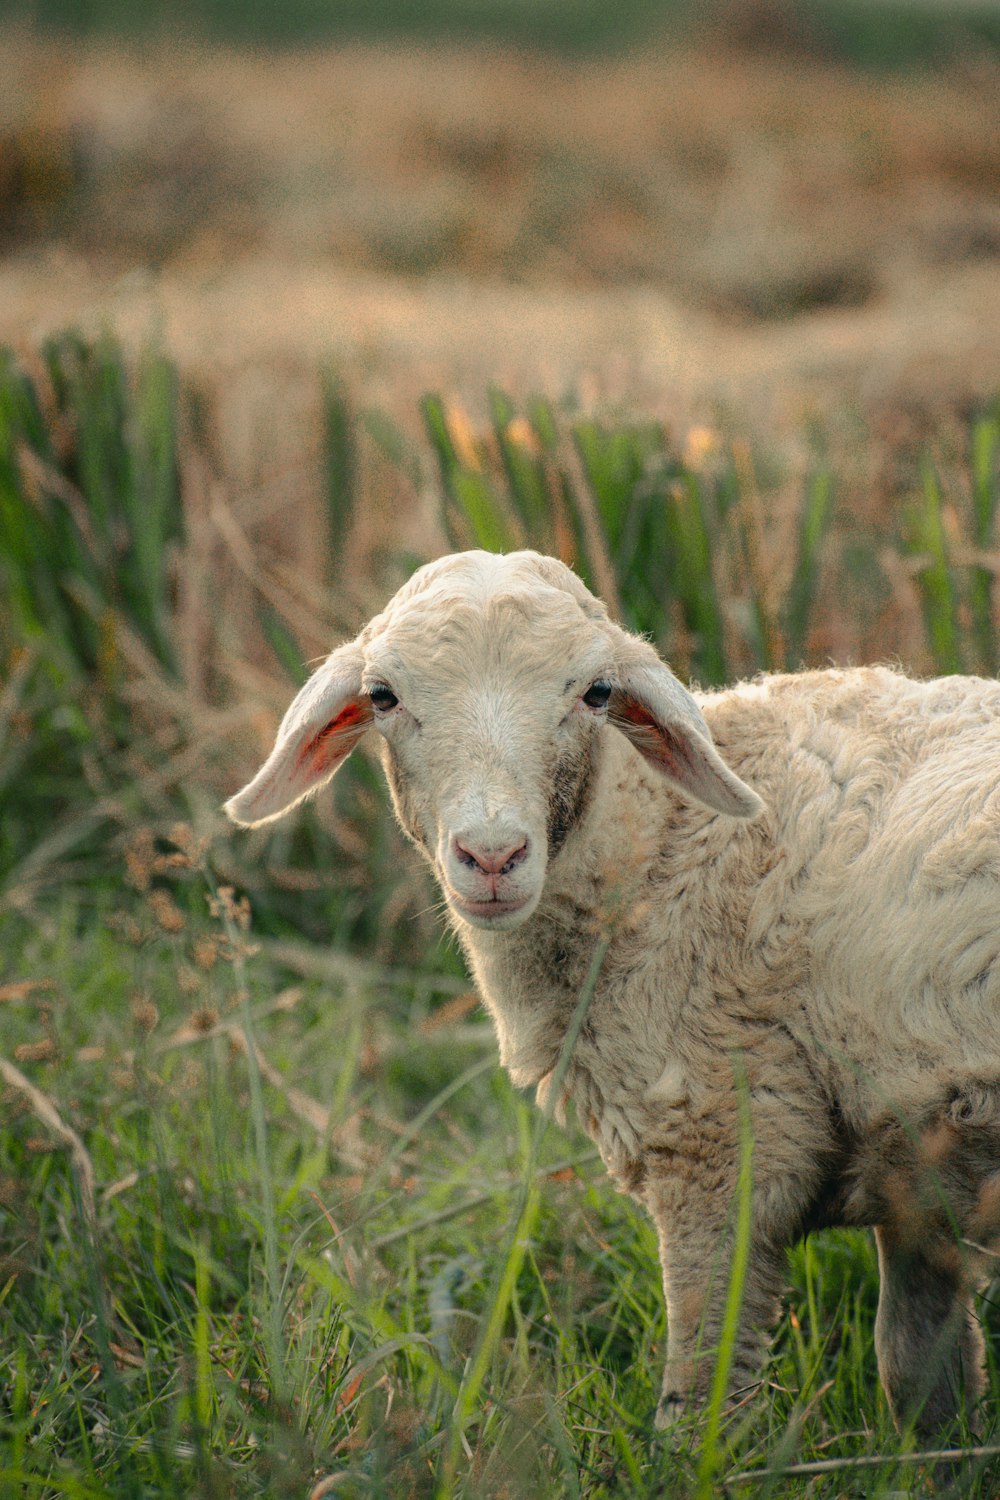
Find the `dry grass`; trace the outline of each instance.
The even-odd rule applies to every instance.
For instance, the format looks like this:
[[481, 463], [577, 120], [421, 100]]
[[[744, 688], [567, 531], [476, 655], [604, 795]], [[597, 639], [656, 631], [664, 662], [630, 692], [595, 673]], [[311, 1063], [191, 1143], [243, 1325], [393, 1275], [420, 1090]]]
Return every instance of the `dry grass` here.
[[856, 409], [876, 418], [984, 394], [1000, 380], [1000, 216], [996, 204], [995, 69], [983, 62], [951, 76], [902, 79], [858, 75], [808, 57], [702, 49], [597, 61], [556, 61], [494, 50], [336, 48], [271, 56], [225, 51], [65, 47], [24, 37], [4, 41], [1, 196], [8, 232], [0, 273], [0, 340], [28, 347], [42, 328], [111, 322], [134, 342], [158, 326], [185, 369], [203, 378], [214, 403], [228, 473], [238, 486], [291, 473], [309, 448], [311, 367], [332, 353], [366, 399], [407, 418], [422, 390], [440, 385], [475, 406], [490, 380], [656, 410], [682, 426], [710, 416], [721, 401], [770, 434], [793, 431], [805, 410]]
[[994, 69], [920, 80], [864, 76], [808, 58], [672, 49], [622, 60], [569, 61], [482, 50], [343, 48], [265, 57], [214, 51], [63, 50], [25, 39], [6, 49], [5, 72], [15, 80], [3, 125], [21, 155], [20, 199], [25, 236], [38, 232], [70, 182], [80, 190], [57, 227], [69, 242], [125, 264], [187, 261], [215, 270], [224, 254], [256, 243], [296, 257], [312, 251], [348, 267], [418, 273], [431, 269], [567, 285], [658, 284], [703, 302], [767, 313], [864, 302], [916, 265], [954, 264], [1000, 255]]

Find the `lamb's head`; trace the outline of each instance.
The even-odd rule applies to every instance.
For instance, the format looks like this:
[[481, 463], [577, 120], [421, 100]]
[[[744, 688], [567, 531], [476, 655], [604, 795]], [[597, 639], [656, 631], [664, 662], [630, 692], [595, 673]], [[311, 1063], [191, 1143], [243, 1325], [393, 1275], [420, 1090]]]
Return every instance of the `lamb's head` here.
[[759, 798], [722, 762], [695, 701], [647, 644], [611, 622], [605, 607], [563, 563], [528, 551], [502, 556], [477, 551], [448, 556], [419, 570], [354, 641], [335, 650], [296, 697], [282, 722], [274, 749], [254, 780], [225, 807], [233, 821], [250, 826], [270, 821], [327, 782], [368, 728], [381, 735], [383, 760], [400, 823], [430, 859], [452, 913], [471, 926], [501, 930], [517, 926], [531, 915], [540, 901], [550, 861], [571, 850], [571, 833], [587, 819], [603, 737], [617, 729], [685, 795], [729, 816], [748, 817], [760, 810]]

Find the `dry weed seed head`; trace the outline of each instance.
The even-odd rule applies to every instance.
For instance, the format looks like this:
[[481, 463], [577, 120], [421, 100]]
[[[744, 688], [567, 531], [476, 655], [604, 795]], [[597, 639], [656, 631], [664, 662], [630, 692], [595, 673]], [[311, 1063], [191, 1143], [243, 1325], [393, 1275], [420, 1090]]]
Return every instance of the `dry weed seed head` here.
[[175, 1082], [175, 1093], [182, 1098], [197, 1092], [203, 1083], [203, 1075], [200, 1063], [192, 1057], [188, 1057], [178, 1071]]
[[154, 838], [151, 828], [143, 827], [135, 831], [130, 842], [125, 848], [124, 857], [129, 881], [137, 891], [144, 892], [149, 889], [154, 870], [156, 855]]
[[155, 1028], [159, 1020], [159, 1012], [157, 1007], [144, 991], [135, 991], [132, 996], [130, 1002], [130, 1011], [134, 1024], [139, 1031], [146, 1035], [150, 1034]]
[[214, 968], [220, 957], [220, 944], [218, 939], [212, 936], [203, 936], [195, 940], [192, 949], [192, 958], [197, 967], [205, 971], [209, 971]]
[[249, 899], [245, 896], [237, 898], [233, 886], [220, 886], [216, 894], [207, 896], [210, 913], [217, 919], [229, 923], [240, 931], [247, 931], [250, 925], [251, 913]]
[[192, 869], [192, 863], [188, 855], [182, 851], [174, 851], [169, 853], [157, 854], [154, 864], [156, 873], [164, 873], [181, 869]]
[[181, 993], [189, 997], [199, 994], [203, 986], [203, 977], [189, 965], [181, 964], [177, 971], [177, 983]]
[[53, 1038], [45, 1038], [39, 1041], [30, 1043], [23, 1043], [17, 1046], [14, 1052], [15, 1060], [19, 1062], [50, 1062], [55, 1060], [58, 1055], [58, 1048]]
[[[207, 837], [197, 837], [189, 824], [182, 822], [176, 822], [167, 833], [167, 839], [174, 845], [179, 855], [183, 857], [186, 867], [191, 868], [203, 866], [210, 842]], [[180, 863], [178, 856], [173, 856]]]
[[140, 892], [148, 891], [154, 875], [202, 867], [209, 845], [209, 839], [196, 837], [189, 825], [179, 822], [174, 824], [162, 840], [175, 846], [170, 851], [163, 851], [157, 848], [157, 833], [150, 826], [142, 826], [133, 831], [124, 853], [129, 882]]
[[186, 918], [169, 893], [161, 889], [149, 891], [147, 902], [159, 926], [166, 932], [175, 934], [183, 931], [186, 926]]
[[228, 933], [219, 934], [217, 941], [219, 960], [232, 965], [252, 957], [260, 951], [260, 944], [230, 937]]
[[17, 1178], [10, 1176], [0, 1176], [0, 1207], [9, 1209], [15, 1208], [23, 1197], [26, 1190], [24, 1184]]
[[121, 912], [111, 912], [106, 919], [109, 927], [113, 931], [120, 935], [126, 944], [136, 948], [141, 944], [145, 936], [142, 927], [132, 914]]

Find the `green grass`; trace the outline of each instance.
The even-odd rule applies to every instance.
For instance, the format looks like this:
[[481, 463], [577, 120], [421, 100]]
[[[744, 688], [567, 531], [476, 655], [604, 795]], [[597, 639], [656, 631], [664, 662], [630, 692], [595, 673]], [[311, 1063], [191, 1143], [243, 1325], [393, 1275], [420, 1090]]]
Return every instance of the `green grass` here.
[[[435, 925], [430, 891], [401, 847], [378, 770], [359, 753], [319, 809], [262, 834], [229, 836], [216, 811], [244, 720], [228, 721], [233, 695], [221, 676], [195, 691], [177, 646], [183, 561], [186, 394], [160, 358], [129, 368], [114, 344], [53, 343], [32, 379], [8, 358], [0, 374], [0, 1158], [0, 1500], [43, 1497], [387, 1495], [440, 1497], [869, 1496], [899, 1491], [992, 1497], [998, 1480], [971, 1456], [946, 1476], [908, 1460], [878, 1391], [872, 1346], [877, 1277], [869, 1238], [845, 1232], [815, 1236], [789, 1255], [790, 1292], [763, 1399], [728, 1418], [718, 1403], [668, 1451], [652, 1427], [665, 1335], [655, 1237], [640, 1209], [612, 1190], [585, 1138], [546, 1119], [500, 1073], [490, 1026], [469, 1003], [460, 958]], [[658, 425], [491, 393], [479, 424], [432, 395], [423, 402], [426, 447], [409, 440], [380, 412], [357, 412], [343, 383], [323, 377], [327, 467], [316, 500], [326, 522], [331, 590], [366, 504], [366, 456], [407, 493], [437, 472], [443, 533], [457, 545], [526, 543], [562, 553], [682, 668], [709, 683], [753, 668], [822, 660], [830, 619], [861, 608], [873, 580], [917, 619], [925, 664], [997, 670], [993, 585], [1000, 414], [988, 408], [900, 466], [899, 506], [859, 533], [820, 437], [796, 477], [719, 431], [692, 433], [684, 445]], [[266, 577], [259, 644], [285, 693], [304, 671], [295, 632]], [[397, 581], [422, 559], [391, 555], [371, 565]], [[209, 597], [199, 621], [218, 653], [225, 638]], [[728, 1327], [742, 1290], [734, 1274]]]
[[[633, 1496], [717, 1494], [728, 1476], [755, 1470], [731, 1494], [803, 1494], [805, 1480], [762, 1473], [820, 1460], [882, 1456], [875, 1471], [846, 1469], [812, 1479], [809, 1495], [869, 1496], [928, 1483], [926, 1468], [905, 1466], [876, 1381], [872, 1344], [876, 1268], [868, 1237], [844, 1232], [816, 1236], [789, 1255], [790, 1295], [775, 1347], [767, 1398], [722, 1424], [702, 1451], [694, 1425], [670, 1453], [651, 1429], [665, 1339], [655, 1237], [639, 1208], [610, 1189], [588, 1144], [575, 1130], [552, 1127], [499, 1074], [490, 1028], [476, 1011], [426, 1028], [446, 998], [426, 973], [370, 972], [358, 982], [304, 980], [263, 949], [241, 955], [237, 930], [210, 918], [202, 872], [164, 863], [146, 892], [127, 895], [113, 911], [61, 904], [39, 922], [5, 919], [5, 976], [36, 986], [3, 999], [4, 1053], [47, 1096], [92, 1163], [96, 1217], [89, 1223], [72, 1154], [21, 1093], [7, 1085], [0, 1148], [1, 1496], [304, 1496], [324, 1475], [341, 1475], [336, 1493], [363, 1496]], [[991, 1496], [996, 1486], [968, 1463], [955, 1494]], [[164, 930], [165, 899], [192, 915]], [[193, 956], [208, 942], [224, 950], [209, 968]]]

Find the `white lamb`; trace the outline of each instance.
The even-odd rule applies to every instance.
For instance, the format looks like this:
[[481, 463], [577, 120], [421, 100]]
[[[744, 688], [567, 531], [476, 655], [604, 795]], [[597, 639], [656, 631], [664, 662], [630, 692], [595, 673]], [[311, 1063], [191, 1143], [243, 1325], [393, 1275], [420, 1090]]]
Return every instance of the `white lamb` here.
[[969, 1305], [1000, 1223], [1000, 684], [961, 676], [921, 684], [882, 667], [776, 676], [693, 697], [644, 641], [623, 631], [567, 567], [540, 554], [467, 552], [422, 567], [354, 641], [335, 650], [290, 705], [267, 763], [226, 809], [243, 826], [273, 820], [325, 783], [368, 728], [375, 728], [400, 824], [431, 862], [499, 1039], [501, 1060], [515, 1082], [546, 1091], [601, 933], [610, 941], [563, 1086], [616, 1181], [647, 1205], [659, 1233], [668, 1319], [668, 1349], [658, 1426], [707, 1395], [725, 1300], [741, 1137], [741, 1098], [746, 1098], [753, 1138], [752, 1240], [731, 1391], [758, 1380], [790, 1245], [810, 1229], [829, 1224], [876, 1225], [882, 1283], [876, 1334], [879, 1368], [894, 1416], [932, 1430], [974, 1404], [982, 1389], [982, 1337]]

